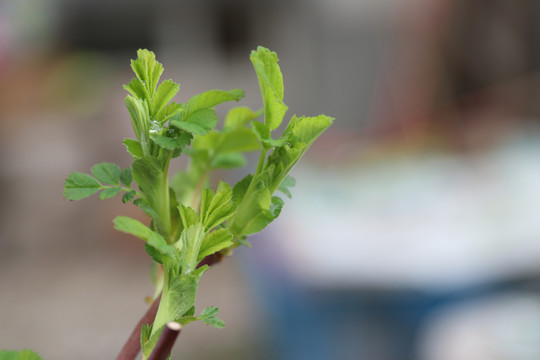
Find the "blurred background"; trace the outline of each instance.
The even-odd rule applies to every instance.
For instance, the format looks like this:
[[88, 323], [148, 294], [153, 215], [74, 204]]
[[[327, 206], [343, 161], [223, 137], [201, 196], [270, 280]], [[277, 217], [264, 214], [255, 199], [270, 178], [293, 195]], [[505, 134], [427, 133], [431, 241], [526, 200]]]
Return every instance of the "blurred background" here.
[[236, 359], [515, 360], [540, 358], [540, 105], [540, 1], [472, 0], [192, 0], [176, 1], [0, 0], [0, 349], [34, 349], [46, 359], [113, 359], [146, 307], [144, 297], [152, 294], [148, 257], [139, 241], [112, 230], [112, 220], [118, 213], [145, 219], [135, 207], [122, 205], [119, 200], [70, 202], [62, 198], [63, 181], [71, 171], [88, 172], [93, 164], [109, 160], [128, 167], [130, 159], [121, 142], [132, 134], [122, 88], [133, 76], [128, 65], [139, 47], [154, 50], [165, 68], [164, 76], [182, 84], [178, 102], [211, 88], [242, 88], [248, 91], [243, 106], [261, 107], [257, 79], [249, 61], [249, 52], [261, 44], [279, 53], [289, 114], [330, 115], [337, 119], [292, 173], [298, 183], [279, 220], [252, 239], [253, 249], [241, 249], [203, 277], [197, 306], [217, 305], [227, 326], [219, 331], [197, 323], [186, 328], [175, 346], [175, 356], [182, 359]]

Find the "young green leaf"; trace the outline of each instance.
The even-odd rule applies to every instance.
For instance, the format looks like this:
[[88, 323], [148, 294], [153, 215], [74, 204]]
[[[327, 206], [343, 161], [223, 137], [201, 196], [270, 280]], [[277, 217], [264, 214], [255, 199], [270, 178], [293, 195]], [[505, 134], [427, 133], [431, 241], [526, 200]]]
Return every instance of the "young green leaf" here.
[[164, 255], [170, 256], [170, 257], [174, 256], [175, 248], [167, 243], [165, 239], [159, 234], [155, 232], [137, 220], [124, 216], [118, 216], [113, 220], [115, 229], [135, 236], [141, 239]]
[[188, 227], [196, 225], [200, 222], [199, 217], [199, 216], [191, 207], [182, 205], [178, 205], [180, 206], [178, 207], [183, 226]]
[[160, 146], [166, 149], [171, 150], [182, 149], [186, 146], [190, 144], [192, 137], [191, 133], [186, 132], [182, 132], [182, 133], [175, 137], [161, 136], [155, 138], [155, 142]]
[[283, 78], [279, 67], [277, 54], [263, 47], [259, 46], [257, 51], [252, 51], [250, 58], [257, 75], [263, 100], [264, 106], [265, 125], [271, 130], [275, 129], [280, 125], [287, 110], [287, 106], [283, 102], [284, 89], [283, 84]]
[[127, 192], [123, 195], [122, 200], [123, 203], [127, 203], [133, 200], [136, 193], [136, 191], [134, 190], [130, 190], [132, 191]]
[[197, 260], [199, 262], [207, 256], [227, 248], [234, 244], [232, 240], [233, 238], [232, 233], [226, 228], [222, 228], [211, 232], [206, 235], [203, 240], [200, 248]]
[[95, 179], [89, 175], [79, 172], [75, 172], [70, 174], [66, 180], [64, 186], [63, 196], [69, 200], [79, 200], [87, 197], [92, 195], [104, 187]]
[[278, 189], [280, 185], [292, 168], [309, 148], [314, 141], [331, 125], [334, 119], [324, 115], [320, 115], [316, 117], [299, 117], [293, 116], [284, 133], [281, 139], [288, 139], [286, 143], [275, 148], [265, 164], [265, 168], [271, 173], [271, 179], [268, 184], [271, 193]]
[[195, 306], [193, 306], [182, 316], [193, 316], [195, 313]]
[[218, 308], [216, 307], [211, 306], [204, 309], [202, 313], [198, 317], [206, 324], [216, 328], [222, 328], [226, 325], [225, 324], [222, 319], [216, 316], [218, 312]]
[[132, 121], [132, 126], [140, 145], [143, 154], [147, 154], [149, 145], [150, 118], [149, 110], [148, 106], [148, 102], [128, 95], [125, 100], [126, 105]]
[[118, 185], [120, 180], [121, 170], [116, 164], [112, 163], [105, 162], [93, 166], [91, 170], [92, 173], [95, 178], [103, 183], [111, 185]]
[[120, 174], [120, 179], [122, 183], [128, 187], [131, 187], [132, 180], [132, 176], [131, 169], [130, 167], [123, 169]]
[[156, 210], [158, 209], [158, 205], [162, 200], [161, 196], [163, 195], [161, 189], [164, 179], [164, 175], [159, 160], [153, 157], [148, 156], [134, 161], [132, 165], [132, 174], [133, 178], [141, 190], [143, 191], [150, 206]]
[[183, 108], [183, 104], [179, 103], [172, 102], [166, 106], [161, 110], [157, 113], [155, 115], [155, 119], [160, 122], [163, 123], [172, 117], [179, 114], [184, 110]]
[[199, 318], [193, 315], [186, 315], [176, 319], [176, 322], [180, 323], [183, 327], [188, 324], [195, 321], [199, 320]]
[[158, 82], [163, 72], [163, 67], [160, 63], [156, 61], [154, 53], [145, 49], [139, 49], [137, 53], [137, 59], [131, 61], [131, 66], [136, 75], [140, 81], [144, 86], [150, 98], [154, 97], [154, 93]]
[[197, 224], [185, 227], [180, 237], [180, 241], [182, 244], [182, 251], [181, 260], [183, 265], [182, 274], [189, 274], [195, 270], [198, 263], [198, 256], [202, 242], [205, 236], [203, 225], [199, 223]]
[[246, 128], [236, 128], [227, 130], [220, 134], [219, 139], [216, 139], [218, 143], [210, 143], [215, 149], [221, 153], [234, 152], [248, 152], [258, 150], [261, 148], [257, 138], [252, 129]]
[[262, 115], [262, 111], [254, 112], [250, 108], [246, 107], [233, 107], [227, 114], [224, 123], [224, 129], [228, 129], [242, 127], [251, 121]]
[[216, 90], [210, 90], [198, 95], [196, 95], [187, 102], [185, 106], [186, 112], [186, 116], [189, 116], [193, 113], [199, 110], [204, 109], [210, 109], [216, 106], [225, 102], [232, 101], [238, 101], [244, 97], [244, 91], [240, 89], [235, 89], [227, 91], [215, 89]]
[[222, 136], [223, 134], [216, 130], [213, 130], [204, 135], [195, 136], [191, 147], [189, 153], [192, 155], [198, 152], [203, 151], [207, 152], [208, 154], [211, 152], [215, 152], [219, 146], [222, 140]]
[[176, 127], [192, 133], [198, 135], [205, 135], [214, 128], [219, 120], [214, 110], [211, 109], [204, 108], [193, 112], [183, 120], [180, 120], [175, 118], [171, 120], [171, 124]]
[[236, 205], [232, 200], [232, 188], [226, 183], [220, 182], [215, 194], [209, 189], [205, 189], [202, 194], [200, 215], [201, 213], [201, 222], [207, 231], [224, 222], [236, 212]]
[[137, 140], [127, 138], [125, 139], [124, 139], [123, 143], [126, 147], [127, 151], [131, 154], [134, 159], [142, 158], [144, 155], [142, 148], [140, 144]]
[[149, 97], [149, 94], [148, 94], [146, 89], [140, 80], [134, 77], [128, 85], [123, 85], [123, 88], [126, 90], [135, 97], [141, 99], [145, 99]]
[[102, 200], [114, 197], [115, 196], [121, 192], [121, 188], [119, 187], [111, 187], [103, 190], [99, 195], [99, 199]]
[[238, 152], [232, 153], [224, 153], [216, 155], [213, 160], [210, 166], [215, 169], [219, 168], [223, 169], [227, 169], [239, 167], [242, 167], [246, 165], [247, 161], [245, 157], [242, 153]]
[[246, 176], [241, 180], [237, 183], [235, 185], [233, 189], [233, 198], [232, 196], [233, 201], [237, 204], [241, 204], [246, 193], [250, 185], [253, 178], [254, 177], [250, 174]]
[[16, 351], [14, 351], [0, 350], [0, 360], [17, 360], [18, 358], [18, 352]]
[[284, 205], [284, 201], [280, 198], [277, 196], [273, 196], [271, 200], [271, 204], [269, 210], [269, 212], [273, 220], [279, 216], [281, 212]]
[[141, 330], [141, 338], [140, 336], [141, 346], [142, 346], [149, 341], [151, 333], [152, 325], [147, 324], [143, 324]]
[[197, 136], [194, 140], [190, 152], [203, 150], [214, 156], [221, 154], [246, 152], [259, 150], [261, 147], [257, 138], [251, 129], [247, 128], [233, 128], [222, 132], [212, 131], [203, 136]]
[[170, 319], [173, 320], [182, 316], [191, 310], [194, 304], [197, 286], [202, 275], [208, 268], [208, 266], [204, 266], [187, 275], [180, 275], [171, 279], [168, 290], [168, 297], [171, 301], [169, 311], [171, 315]]
[[296, 181], [293, 177], [289, 176], [286, 176], [284, 180], [281, 183], [278, 188], [278, 190], [284, 194], [289, 198], [292, 198], [292, 194], [289, 189], [290, 187], [294, 187], [296, 183]]
[[171, 181], [171, 188], [173, 188], [176, 194], [178, 202], [181, 204], [191, 204], [193, 199], [195, 190], [199, 181], [201, 181], [200, 176], [194, 169], [196, 164], [192, 162], [188, 171], [178, 171], [173, 177]]
[[287, 138], [283, 137], [277, 140], [272, 139], [270, 130], [265, 124], [255, 121], [251, 123], [253, 131], [257, 138], [263, 148], [267, 150], [273, 147], [283, 146], [287, 142]]
[[26, 349], [19, 352], [15, 351], [12, 351], [0, 350], [0, 360], [41, 360], [41, 356], [40, 358], [35, 352]]
[[307, 117], [303, 116], [298, 118], [294, 115], [287, 127], [286, 132], [291, 132], [298, 141], [309, 146], [334, 122], [334, 118], [323, 115], [319, 115], [315, 117]]
[[145, 243], [144, 246], [145, 250], [147, 253], [156, 263], [163, 264], [163, 257], [160, 251], [155, 248], [151, 246], [147, 243]]
[[[272, 203], [272, 197], [268, 189], [266, 181], [263, 176], [260, 176], [254, 179], [255, 183], [250, 186], [242, 197], [242, 201], [238, 208], [238, 210], [230, 220], [230, 229], [236, 237], [253, 234], [262, 230], [280, 214], [270, 210]], [[242, 187], [238, 187], [238, 192], [243, 191]], [[236, 196], [241, 197], [240, 194]]]
[[243, 235], [244, 236], [237, 236], [234, 240], [240, 244], [249, 248], [251, 248], [252, 245], [251, 244], [248, 240], [247, 242], [247, 236]]
[[206, 324], [212, 326], [216, 328], [223, 328], [225, 324], [221, 319], [217, 317], [218, 308], [212, 306], [204, 309], [202, 313], [198, 316], [196, 316], [192, 313], [188, 313], [175, 321], [179, 322], [179, 323], [184, 326], [189, 323], [199, 320], [202, 320]]
[[153, 349], [158, 338], [167, 322], [176, 320], [189, 313], [194, 304], [199, 281], [202, 275], [209, 267], [205, 265], [189, 274], [182, 274], [173, 277], [168, 276], [163, 288], [162, 298], [152, 328], [151, 338], [143, 347], [144, 356], [148, 357]]
[[154, 119], [157, 114], [165, 108], [165, 107], [179, 91], [180, 86], [176, 83], [171, 80], [164, 80], [159, 86], [152, 100], [151, 107], [151, 115]]
[[22, 350], [19, 354], [19, 359], [17, 360], [41, 360], [41, 358], [34, 352], [30, 350], [24, 349], [26, 350]]
[[153, 227], [160, 233], [164, 234], [168, 231], [159, 215], [153, 207], [149, 205], [149, 203], [145, 199], [139, 198], [134, 201], [134, 205], [138, 206], [143, 212], [149, 216], [152, 220]]
[[175, 320], [177, 322], [184, 326], [189, 323], [199, 320], [199, 317], [195, 316], [195, 306], [193, 306], [181, 317]]
[[256, 121], [255, 121], [251, 123], [251, 124], [253, 131], [257, 138], [261, 143], [261, 144], [271, 139], [271, 132], [269, 128], [264, 124], [260, 122]]
[[0, 350], [0, 360], [18, 360], [19, 354], [17, 351], [12, 351]]

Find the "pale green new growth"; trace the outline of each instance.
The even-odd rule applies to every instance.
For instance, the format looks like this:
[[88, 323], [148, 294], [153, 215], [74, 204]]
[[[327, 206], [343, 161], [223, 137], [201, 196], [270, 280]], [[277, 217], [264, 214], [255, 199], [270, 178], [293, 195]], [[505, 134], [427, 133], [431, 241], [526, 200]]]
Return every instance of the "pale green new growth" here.
[[118, 216], [113, 220], [115, 229], [135, 236], [147, 242], [148, 245], [152, 247], [163, 255], [173, 257], [175, 253], [175, 248], [167, 243], [165, 239], [158, 233], [152, 230], [137, 220], [123, 216]]
[[262, 47], [258, 47], [257, 51], [252, 52], [250, 58], [256, 72], [258, 78], [264, 105], [264, 109], [265, 125], [271, 130], [276, 129], [281, 123], [288, 107], [283, 102], [284, 91], [282, 74], [278, 65], [278, 58], [276, 53]]
[[0, 360], [41, 360], [41, 358], [37, 354], [32, 351], [28, 350], [23, 350], [19, 352], [17, 351], [10, 351], [0, 350]]
[[[234, 107], [229, 110], [221, 127], [214, 107], [230, 101], [238, 101], [245, 95], [242, 90], [210, 90], [193, 97], [183, 104], [172, 101], [180, 89], [179, 85], [171, 80], [159, 81], [164, 70], [152, 51], [140, 50], [130, 64], [136, 76], [125, 88], [128, 92], [125, 102], [134, 130], [133, 138], [126, 138], [123, 143], [133, 158], [132, 166], [122, 169], [113, 163], [100, 163], [91, 169], [92, 175], [76, 172], [68, 176], [64, 188], [64, 196], [71, 200], [79, 200], [99, 192], [99, 199], [111, 198], [123, 192], [122, 202], [132, 202], [148, 215], [151, 221], [148, 226], [128, 217], [120, 216], [114, 219], [114, 227], [118, 230], [135, 236], [145, 241], [145, 249], [154, 261], [152, 278], [158, 294], [163, 291], [154, 324], [142, 328], [141, 339], [144, 360], [150, 356], [166, 323], [170, 321], [177, 321], [183, 325], [198, 320], [217, 328], [224, 327], [224, 322], [216, 316], [218, 311], [217, 307], [208, 307], [196, 317], [194, 304], [199, 281], [207, 266], [198, 267], [205, 257], [218, 253], [227, 254], [235, 247], [248, 244], [246, 237], [263, 229], [279, 215], [285, 202], [274, 194], [278, 191], [291, 198], [290, 188], [296, 184], [289, 172], [311, 145], [331, 124], [333, 119], [324, 115], [312, 117], [292, 116], [281, 136], [273, 139], [272, 132], [282, 124], [287, 108], [283, 101], [284, 93], [283, 80], [276, 53], [260, 46], [250, 57], [259, 82], [263, 106], [258, 112], [245, 107]], [[215, 191], [209, 184], [215, 169], [228, 169], [244, 166], [246, 162], [245, 153], [259, 150], [259, 159], [255, 172], [247, 175], [232, 187], [221, 180]], [[176, 173], [169, 184], [169, 166], [170, 160], [183, 154], [191, 158], [187, 170]], [[256, 120], [264, 115], [263, 123]]]

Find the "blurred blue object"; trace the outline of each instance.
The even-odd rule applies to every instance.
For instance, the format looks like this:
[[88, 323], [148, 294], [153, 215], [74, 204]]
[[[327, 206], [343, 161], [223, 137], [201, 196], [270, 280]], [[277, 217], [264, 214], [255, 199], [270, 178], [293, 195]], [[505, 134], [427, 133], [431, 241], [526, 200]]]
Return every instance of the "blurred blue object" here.
[[[260, 256], [253, 257], [242, 252], [241, 258], [250, 284], [265, 313], [266, 323], [261, 325], [268, 337], [266, 341], [267, 351], [272, 359], [281, 360], [301, 360], [305, 359], [320, 360], [340, 359], [345, 360], [373, 359], [380, 360], [412, 360], [419, 359], [418, 348], [426, 321], [445, 308], [508, 293], [517, 289], [530, 289], [532, 285], [539, 291], [539, 280], [535, 278], [525, 278], [512, 281], [489, 282], [480, 285], [444, 292], [419, 291], [402, 289], [386, 289], [368, 288], [323, 290], [302, 284], [284, 272], [267, 267], [268, 263], [258, 261]], [[260, 255], [271, 251], [271, 247], [258, 246], [255, 251]]]
[[539, 235], [540, 192], [536, 190], [540, 180], [540, 146], [532, 135], [511, 137], [497, 148], [467, 158], [449, 154], [416, 154], [393, 156], [355, 165], [353, 169], [334, 171], [312, 168], [299, 168], [296, 173], [298, 188], [293, 189], [294, 198], [285, 208], [281, 218], [270, 228], [252, 240], [253, 248], [242, 256], [251, 284], [267, 312], [271, 341], [269, 345], [278, 360], [307, 359], [344, 359], [417, 360], [418, 337], [426, 321], [435, 312], [448, 306], [537, 285], [540, 271]]

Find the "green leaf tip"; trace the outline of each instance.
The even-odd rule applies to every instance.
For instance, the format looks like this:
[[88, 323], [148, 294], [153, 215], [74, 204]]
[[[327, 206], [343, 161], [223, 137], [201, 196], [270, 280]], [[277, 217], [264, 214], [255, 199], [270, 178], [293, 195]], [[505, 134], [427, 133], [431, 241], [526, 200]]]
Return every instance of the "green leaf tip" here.
[[224, 123], [224, 129], [231, 128], [235, 128], [240, 127], [246, 125], [250, 121], [259, 117], [262, 113], [262, 111], [258, 112], [254, 112], [254, 111], [247, 107], [240, 106], [230, 109], [226, 116]]
[[151, 97], [153, 97], [157, 84], [164, 70], [162, 64], [157, 61], [154, 52], [144, 49], [139, 49], [137, 52], [137, 59], [131, 61], [131, 66], [138, 79]]
[[175, 119], [171, 120], [171, 124], [178, 128], [197, 135], [205, 135], [215, 127], [219, 120], [214, 110], [209, 108], [202, 108], [190, 113], [184, 120], [177, 120]]
[[304, 116], [298, 117], [294, 115], [289, 124], [288, 129], [297, 140], [305, 144], [311, 145], [334, 121], [335, 119], [331, 117], [324, 115], [320, 115], [313, 117], [308, 117]]
[[290, 190], [289, 189], [290, 187], [294, 187], [296, 185], [296, 181], [293, 177], [289, 176], [286, 176], [284, 180], [281, 183], [278, 188], [278, 190], [288, 197], [289, 199], [292, 198], [292, 194]]
[[233, 215], [236, 211], [237, 207], [234, 201], [232, 201], [233, 195], [233, 189], [226, 183], [221, 181], [215, 193], [209, 189], [205, 189], [202, 194], [201, 205], [201, 223], [204, 225], [206, 232], [221, 224]]
[[103, 183], [111, 185], [116, 185], [119, 183], [121, 175], [121, 170], [116, 164], [112, 163], [105, 162], [93, 166], [91, 170], [92, 174], [95, 178]]
[[151, 107], [151, 115], [154, 119], [158, 113], [162, 111], [178, 92], [180, 88], [179, 84], [176, 83], [171, 80], [164, 80], [159, 86], [152, 100]]
[[204, 323], [213, 327], [218, 328], [222, 328], [226, 325], [225, 324], [223, 320], [216, 316], [218, 312], [219, 308], [212, 306], [205, 308], [201, 313], [199, 317]]
[[173, 256], [175, 252], [175, 250], [173, 246], [167, 244], [166, 240], [159, 234], [137, 220], [124, 216], [118, 216], [113, 221], [115, 229], [135, 236], [141, 239], [164, 255]]
[[124, 169], [123, 169], [120, 174], [120, 181], [125, 185], [129, 187], [131, 186], [132, 181], [132, 177], [131, 168], [129, 167]]
[[231, 232], [226, 228], [222, 228], [211, 232], [205, 236], [201, 244], [197, 260], [202, 261], [205, 257], [230, 247], [234, 244], [233, 240], [233, 236]]
[[144, 155], [141, 145], [139, 141], [128, 138], [124, 139], [123, 143], [125, 146], [127, 151], [131, 154], [134, 159], [142, 158]]
[[278, 62], [278, 57], [276, 53], [266, 48], [259, 46], [256, 51], [252, 51], [250, 58], [257, 75], [264, 104], [264, 110], [265, 124], [271, 131], [279, 127], [288, 108], [283, 102], [284, 92], [283, 77]]
[[65, 181], [63, 195], [66, 199], [74, 201], [83, 199], [92, 195], [99, 191], [102, 187], [100, 183], [90, 175], [78, 172], [74, 172], [68, 176], [68, 177]]
[[243, 98], [245, 94], [243, 90], [239, 89], [225, 90], [213, 89], [194, 96], [186, 103], [185, 108], [185, 117], [189, 116], [193, 113], [199, 110], [204, 109], [211, 109], [220, 104], [231, 101], [238, 101]]
[[99, 195], [99, 199], [102, 200], [114, 197], [115, 196], [121, 192], [123, 190], [119, 187], [110, 187], [112, 188], [107, 188], [102, 191]]

